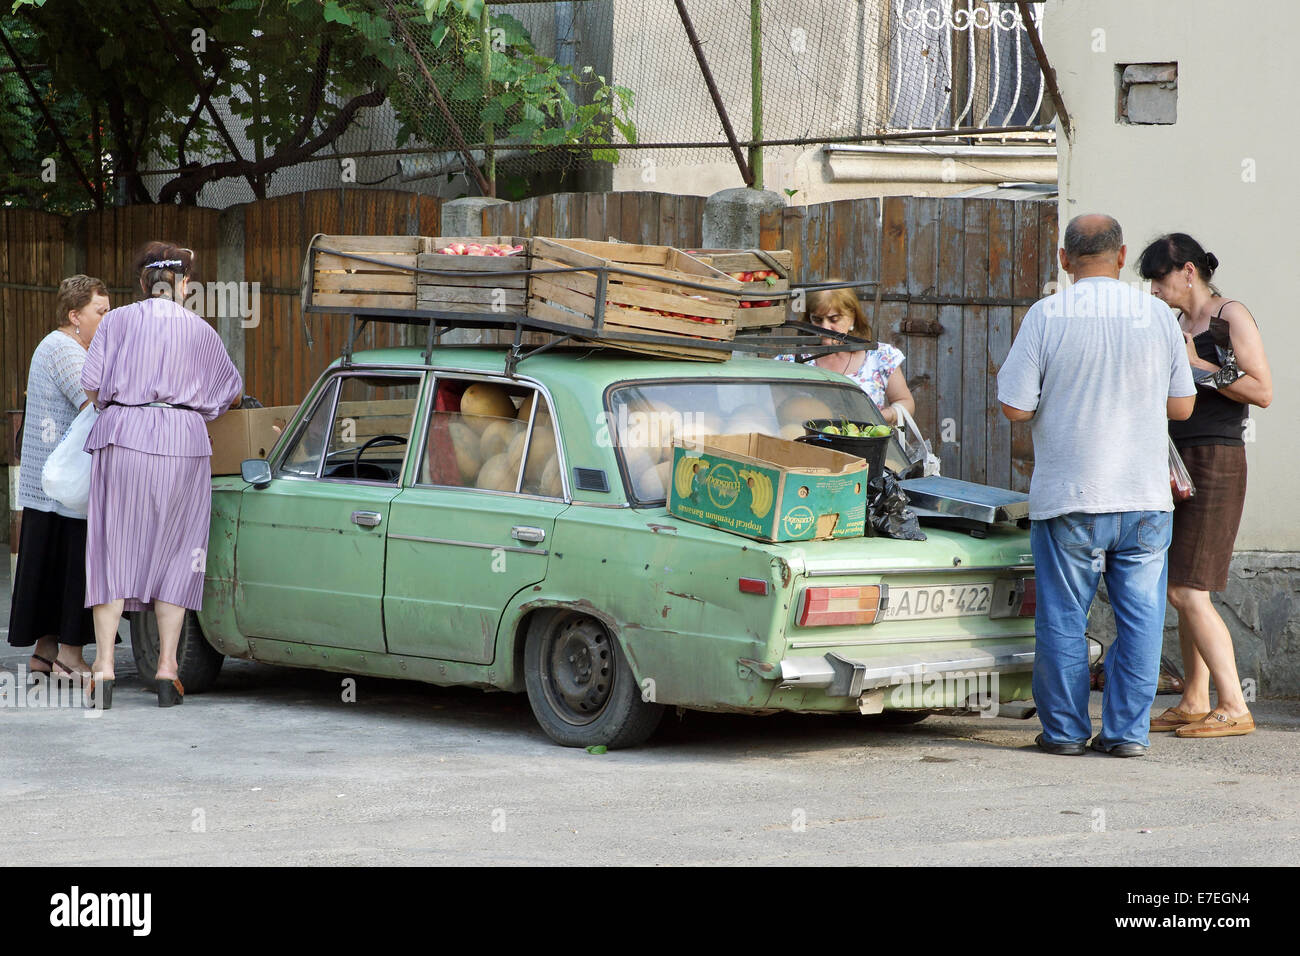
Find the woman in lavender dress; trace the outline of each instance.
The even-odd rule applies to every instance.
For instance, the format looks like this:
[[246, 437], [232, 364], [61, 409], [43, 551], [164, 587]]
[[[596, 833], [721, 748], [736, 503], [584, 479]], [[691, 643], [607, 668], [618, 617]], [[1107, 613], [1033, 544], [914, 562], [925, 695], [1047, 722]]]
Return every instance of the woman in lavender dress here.
[[185, 612], [201, 608], [209, 525], [211, 445], [204, 425], [238, 402], [243, 382], [216, 332], [202, 318], [180, 306], [193, 265], [193, 252], [168, 243], [153, 242], [137, 257], [137, 274], [147, 299], [107, 312], [90, 346], [80, 384], [101, 411], [84, 448], [93, 455], [86, 552], [86, 606], [93, 607], [97, 652], [93, 666], [92, 700], [97, 706], [110, 707], [114, 675], [114, 640], [122, 612], [154, 609], [161, 641], [156, 679], [159, 707], [182, 703], [183, 692], [178, 677], [177, 649]]

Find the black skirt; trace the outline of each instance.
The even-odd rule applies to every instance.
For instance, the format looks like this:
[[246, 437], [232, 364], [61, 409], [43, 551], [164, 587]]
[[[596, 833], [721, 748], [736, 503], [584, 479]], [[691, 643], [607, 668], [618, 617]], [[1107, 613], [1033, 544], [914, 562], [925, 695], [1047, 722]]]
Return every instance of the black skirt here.
[[45, 635], [53, 635], [63, 644], [82, 646], [95, 643], [92, 611], [85, 607], [85, 557], [87, 521], [29, 508], [22, 511], [19, 544], [9, 624], [8, 643], [18, 647], [30, 647]]

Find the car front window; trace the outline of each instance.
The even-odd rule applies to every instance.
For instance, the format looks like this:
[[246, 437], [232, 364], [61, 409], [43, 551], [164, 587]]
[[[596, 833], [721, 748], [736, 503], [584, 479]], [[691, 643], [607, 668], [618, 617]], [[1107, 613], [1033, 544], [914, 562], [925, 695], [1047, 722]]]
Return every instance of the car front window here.
[[[665, 500], [674, 441], [680, 438], [691, 441], [710, 435], [758, 432], [792, 440], [805, 434], [804, 422], [818, 417], [883, 424], [880, 412], [865, 392], [853, 386], [800, 381], [712, 380], [641, 383], [616, 388], [609, 394], [609, 431], [618, 452], [631, 497], [638, 503], [648, 504]], [[908, 463], [896, 441], [890, 443], [885, 463], [894, 471], [902, 471]]]

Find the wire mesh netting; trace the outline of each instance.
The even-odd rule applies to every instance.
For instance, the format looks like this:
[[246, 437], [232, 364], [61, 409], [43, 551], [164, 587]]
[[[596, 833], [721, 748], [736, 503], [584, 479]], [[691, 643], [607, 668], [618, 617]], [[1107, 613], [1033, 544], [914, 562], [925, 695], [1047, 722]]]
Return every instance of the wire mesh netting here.
[[[397, 188], [449, 196], [495, 191], [506, 198], [564, 188], [599, 188], [599, 171], [627, 165], [729, 163], [757, 140], [775, 148], [858, 142], [898, 131], [994, 130], [1022, 136], [1051, 122], [1052, 110], [1018, 4], [977, 0], [585, 0], [486, 4], [471, 0], [342, 0], [313, 4], [158, 0], [161, 16], [136, 19], [137, 37], [166, 96], [123, 134], [100, 119], [94, 129], [64, 130], [83, 154], [104, 139], [99, 155], [82, 163], [114, 202], [190, 202], [220, 208], [258, 198], [336, 186]], [[55, 30], [88, 0], [50, 0], [43, 8], [24, 7], [32, 59], [44, 55], [39, 32]], [[91, 124], [100, 104], [59, 89], [60, 75], [34, 62], [32, 76], [63, 105], [62, 122]], [[111, 69], [100, 79], [122, 103], [148, 102], [147, 83]], [[113, 47], [113, 34], [82, 31], [83, 54], [110, 65], [131, 52]], [[28, 92], [5, 73], [11, 112]], [[191, 36], [207, 37], [188, 60], [183, 43]], [[125, 154], [118, 139], [145, 143], [139, 154]], [[1039, 19], [1044, 3], [1026, 4]]]

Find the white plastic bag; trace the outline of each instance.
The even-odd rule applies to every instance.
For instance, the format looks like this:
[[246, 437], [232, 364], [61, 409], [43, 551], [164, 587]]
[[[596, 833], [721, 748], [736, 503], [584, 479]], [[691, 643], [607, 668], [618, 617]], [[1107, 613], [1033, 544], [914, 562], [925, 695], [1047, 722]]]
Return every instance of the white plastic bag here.
[[923, 475], [927, 477], [940, 474], [940, 459], [933, 453], [929, 441], [925, 439], [914, 419], [901, 404], [892, 405], [900, 417], [898, 435], [900, 443], [910, 462], [914, 463], [924, 460], [924, 468]]
[[42, 471], [42, 485], [46, 495], [83, 517], [87, 515], [92, 463], [92, 455], [82, 450], [98, 413], [93, 403], [88, 405], [79, 413], [58, 445], [47, 459]]

